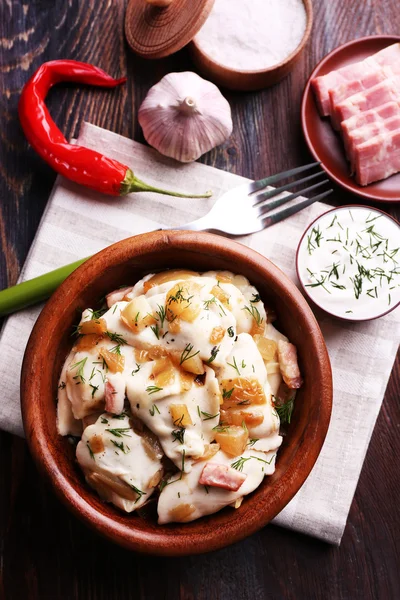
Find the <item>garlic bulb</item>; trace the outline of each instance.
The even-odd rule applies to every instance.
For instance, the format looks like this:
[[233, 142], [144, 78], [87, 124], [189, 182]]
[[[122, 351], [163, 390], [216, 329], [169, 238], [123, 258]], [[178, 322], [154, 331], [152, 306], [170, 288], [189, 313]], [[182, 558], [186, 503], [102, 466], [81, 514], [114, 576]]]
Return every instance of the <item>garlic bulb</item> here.
[[226, 140], [232, 132], [232, 124], [231, 111], [229, 104], [214, 84], [203, 79], [193, 72], [182, 72], [167, 74], [160, 82], [150, 89], [139, 110], [139, 122], [142, 128], [146, 141], [161, 153], [182, 162], [191, 162]]

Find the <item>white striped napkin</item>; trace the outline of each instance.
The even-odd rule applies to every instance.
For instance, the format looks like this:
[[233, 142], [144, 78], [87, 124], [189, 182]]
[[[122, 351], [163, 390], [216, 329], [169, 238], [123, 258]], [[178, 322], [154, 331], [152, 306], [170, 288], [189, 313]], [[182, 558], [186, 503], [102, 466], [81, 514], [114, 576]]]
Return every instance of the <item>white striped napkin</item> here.
[[[109, 198], [74, 185], [61, 178], [57, 180], [21, 275], [21, 280], [31, 278], [96, 252], [108, 245], [132, 235], [156, 229], [160, 226], [178, 226], [205, 214], [222, 193], [242, 183], [244, 178], [200, 164], [180, 165], [131, 140], [89, 124], [84, 124], [78, 139], [79, 143], [105, 153], [131, 166], [138, 175], [150, 183], [183, 191], [199, 193], [211, 188], [215, 192], [212, 200], [190, 200], [138, 193], [123, 199]], [[396, 310], [379, 320], [361, 324], [341, 323], [321, 313], [317, 314], [328, 348], [332, 364], [334, 383], [334, 403], [331, 424], [323, 449], [311, 474], [297, 495], [275, 519], [275, 523], [319, 538], [335, 544], [340, 543], [363, 462], [395, 358], [400, 332], [400, 311]], [[21, 436], [23, 432], [19, 404], [19, 378], [24, 349], [33, 325], [40, 311], [40, 306], [22, 311], [8, 318], [1, 333], [0, 342], [0, 377], [3, 395], [0, 405], [0, 428]], [[296, 283], [295, 264], [295, 251], [302, 233], [310, 222], [329, 208], [326, 204], [318, 203], [261, 233], [241, 238], [242, 243], [265, 255], [275, 263]]]

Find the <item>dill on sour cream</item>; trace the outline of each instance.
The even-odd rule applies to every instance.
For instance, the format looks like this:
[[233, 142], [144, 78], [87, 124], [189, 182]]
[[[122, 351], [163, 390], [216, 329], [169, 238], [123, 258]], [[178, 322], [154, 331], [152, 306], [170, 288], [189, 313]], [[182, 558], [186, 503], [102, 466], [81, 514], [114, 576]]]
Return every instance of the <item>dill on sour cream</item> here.
[[300, 242], [297, 259], [297, 269], [299, 278], [306, 292], [317, 305], [333, 315], [352, 320], [362, 320], [375, 318], [395, 308], [400, 301], [400, 228], [396, 221], [378, 210], [366, 207], [344, 207], [327, 212], [308, 227]]

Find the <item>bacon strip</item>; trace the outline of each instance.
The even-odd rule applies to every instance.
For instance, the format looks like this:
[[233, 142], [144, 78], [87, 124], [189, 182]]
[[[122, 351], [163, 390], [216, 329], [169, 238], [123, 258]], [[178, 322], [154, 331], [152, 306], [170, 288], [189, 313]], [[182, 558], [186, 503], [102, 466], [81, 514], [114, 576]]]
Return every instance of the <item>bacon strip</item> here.
[[123, 389], [119, 386], [114, 386], [109, 375], [109, 377], [105, 384], [105, 408], [107, 412], [114, 414], [119, 414], [123, 411], [124, 405], [125, 394]]
[[359, 62], [350, 64], [321, 76], [314, 78], [311, 83], [314, 91], [319, 109], [322, 116], [327, 116], [331, 114], [331, 107], [329, 95], [330, 90], [335, 89], [344, 84], [364, 77], [382, 67], [390, 67], [396, 75], [398, 73], [400, 52], [400, 44], [396, 43], [387, 47], [375, 54]]
[[400, 128], [392, 132], [388, 131], [384, 134], [378, 135], [357, 146], [354, 151], [354, 162], [357, 182], [361, 185], [365, 186], [372, 182], [387, 178], [391, 175], [400, 171]]
[[290, 389], [295, 389], [300, 388], [302, 384], [302, 379], [298, 365], [296, 348], [293, 344], [279, 339], [278, 344], [278, 355], [281, 373], [284, 381]]
[[379, 125], [392, 118], [400, 115], [400, 101], [396, 102], [392, 101], [354, 116], [346, 120], [341, 123], [341, 132], [347, 153], [349, 148], [352, 143], [352, 136], [355, 131], [366, 126], [374, 126]]
[[384, 80], [373, 87], [349, 97], [345, 100], [335, 105], [335, 110], [332, 116], [334, 128], [338, 128], [343, 121], [361, 113], [378, 107], [384, 104], [392, 101], [399, 102], [400, 98], [400, 76], [394, 76]]
[[247, 475], [236, 470], [229, 466], [216, 463], [209, 462], [204, 467], [199, 480], [199, 484], [209, 486], [216, 487], [232, 491], [237, 491], [246, 479]]
[[[347, 153], [353, 168], [355, 163], [354, 158], [358, 147], [362, 144], [369, 141], [379, 135], [382, 143], [381, 147], [383, 150], [384, 141], [390, 134], [390, 133], [400, 129], [400, 108], [399, 113], [395, 116], [383, 121], [367, 125], [351, 132], [347, 138], [348, 145], [347, 148]], [[384, 158], [390, 160], [390, 155]], [[373, 158], [380, 156], [377, 153]]]

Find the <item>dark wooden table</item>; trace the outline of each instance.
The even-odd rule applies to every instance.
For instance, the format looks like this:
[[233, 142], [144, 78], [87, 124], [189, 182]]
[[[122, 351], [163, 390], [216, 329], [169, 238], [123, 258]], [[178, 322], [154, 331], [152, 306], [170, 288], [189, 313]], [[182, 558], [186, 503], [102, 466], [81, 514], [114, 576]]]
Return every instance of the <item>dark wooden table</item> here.
[[[340, 549], [272, 525], [236, 546], [212, 554], [179, 559], [152, 558], [129, 553], [102, 540], [86, 528], [66, 511], [38, 476], [24, 441], [1, 432], [0, 436], [0, 597], [13, 600], [44, 598], [121, 599], [265, 599], [394, 599], [400, 597], [399, 560], [399, 499], [400, 412], [399, 407], [400, 363], [397, 359], [367, 455]], [[171, 70], [193, 69], [187, 49], [167, 60], [148, 63], [135, 58], [126, 46], [123, 33], [125, 0], [63, 0], [43, 1], [3, 0], [0, 4], [0, 69], [2, 90], [0, 136], [0, 286], [14, 284], [34, 236], [56, 175], [28, 147], [17, 120], [17, 104], [21, 87], [33, 71], [44, 61], [61, 57], [93, 62], [115, 76], [128, 73], [128, 85], [112, 93], [97, 90], [60, 86], [49, 95], [48, 104], [54, 117], [67, 136], [76, 134], [83, 119], [143, 142], [136, 112], [149, 87]], [[234, 132], [229, 143], [203, 157], [204, 162], [254, 179], [301, 164], [310, 159], [300, 131], [299, 105], [304, 84], [315, 63], [337, 45], [357, 37], [377, 33], [398, 34], [400, 27], [399, 0], [315, 0], [315, 19], [311, 43], [292, 75], [275, 87], [259, 93], [227, 93], [234, 114]], [[355, 199], [336, 188], [334, 202], [348, 203]], [[400, 209], [385, 207], [399, 217]]]

